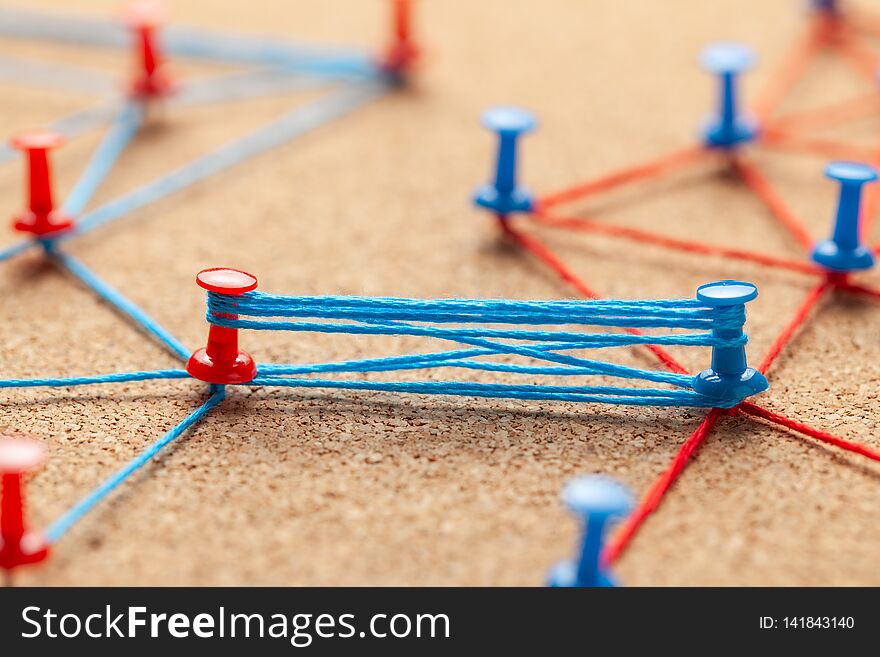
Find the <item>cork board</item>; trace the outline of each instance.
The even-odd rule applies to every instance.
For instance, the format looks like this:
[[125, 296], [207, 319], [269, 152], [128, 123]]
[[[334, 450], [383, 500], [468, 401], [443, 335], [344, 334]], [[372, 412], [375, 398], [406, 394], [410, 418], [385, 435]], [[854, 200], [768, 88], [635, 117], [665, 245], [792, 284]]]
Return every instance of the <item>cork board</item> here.
[[[69, 250], [193, 349], [205, 342], [204, 296], [192, 281], [196, 270], [222, 264], [255, 272], [263, 290], [281, 293], [528, 298], [573, 298], [572, 291], [534, 259], [502, 242], [490, 218], [468, 206], [469, 191], [486, 177], [493, 144], [476, 120], [483, 107], [503, 102], [532, 108], [542, 127], [524, 143], [523, 176], [535, 190], [552, 190], [694, 143], [697, 124], [713, 103], [714, 85], [694, 60], [706, 42], [731, 38], [751, 43], [762, 63], [745, 81], [747, 95], [759, 87], [804, 27], [804, 15], [789, 3], [630, 0], [626, 7], [569, 0], [419, 2], [418, 27], [426, 54], [415, 85], [70, 243]], [[573, 552], [577, 528], [557, 498], [564, 481], [578, 473], [606, 472], [643, 494], [705, 415], [701, 411], [243, 388], [64, 537], [45, 566], [20, 571], [18, 583], [40, 585], [541, 585], [549, 565]], [[880, 470], [876, 464], [742, 417], [724, 418], [615, 568], [627, 585], [880, 585]], [[31, 521], [43, 527], [205, 400], [205, 387], [192, 380], [67, 389], [0, 390], [0, 430], [35, 437], [48, 446], [50, 462], [29, 484]], [[66, 376], [178, 366], [175, 360], [70, 277], [31, 253], [0, 265], [4, 377]], [[879, 449], [880, 303], [838, 293], [824, 302], [774, 366], [762, 406]], [[533, 229], [605, 297], [684, 298], [703, 282], [736, 277], [756, 282], [762, 294], [749, 308], [752, 360], [765, 352], [814, 282], [799, 275], [726, 260], [677, 254], [602, 237]], [[576, 204], [572, 212], [677, 236], [803, 259], [800, 249], [741, 184], [709, 165]], [[169, 111], [133, 142], [91, 202], [95, 207], [313, 98], [308, 91]], [[172, 21], [210, 29], [373, 48], [383, 40], [384, 8], [381, 0], [260, 0], [260, 6], [226, 0], [171, 2]], [[822, 174], [825, 157], [759, 152], [753, 156], [815, 237], [827, 234], [837, 189]], [[262, 362], [302, 362], [407, 352], [423, 343], [262, 332], [247, 335], [248, 349]], [[3, 83], [0, 117], [5, 134], [40, 125], [95, 103], [91, 95]], [[786, 109], [817, 107], [864, 92], [864, 81], [835, 59], [822, 57], [794, 90]], [[85, 66], [126, 76], [128, 60], [119, 52], [1, 39], [0, 53]], [[67, 144], [55, 157], [59, 190], [70, 190], [101, 135], [94, 131]], [[21, 165], [0, 167], [0, 216], [10, 216], [21, 204]], [[879, 122], [867, 119], [833, 135], [869, 145]], [[172, 69], [181, 80], [222, 70], [200, 63], [174, 62]], [[705, 368], [709, 354], [694, 349], [673, 352], [692, 372]], [[105, 15], [119, 10], [116, 2], [80, 0], [75, 11]], [[29, 2], [29, 8], [71, 12], [68, 2]], [[644, 366], [652, 361], [636, 351], [619, 354], [620, 362]], [[869, 272], [859, 280], [878, 286], [880, 276]]]

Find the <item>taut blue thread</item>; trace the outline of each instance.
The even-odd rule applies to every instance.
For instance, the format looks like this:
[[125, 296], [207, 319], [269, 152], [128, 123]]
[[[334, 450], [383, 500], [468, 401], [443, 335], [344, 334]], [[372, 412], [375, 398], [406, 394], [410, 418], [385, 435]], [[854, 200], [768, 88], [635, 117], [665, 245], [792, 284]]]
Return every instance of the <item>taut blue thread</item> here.
[[138, 103], [128, 103], [123, 108], [118, 117], [97, 149], [64, 204], [64, 209], [70, 216], [78, 216], [82, 211], [101, 183], [109, 173], [112, 167], [125, 148], [137, 133], [143, 122], [143, 110]]
[[[377, 68], [367, 53], [346, 48], [272, 40], [262, 37], [220, 34], [176, 26], [170, 26], [161, 32], [165, 51], [172, 56], [200, 58], [216, 61], [245, 64], [286, 65], [314, 75], [342, 76], [375, 74]], [[67, 16], [59, 16], [41, 12], [31, 12], [17, 7], [13, 10], [0, 8], [0, 34], [11, 37], [45, 39], [115, 48], [130, 48], [130, 35], [120, 25], [106, 21]]]
[[630, 300], [524, 301], [500, 299], [426, 299], [322, 296], [304, 297], [275, 295], [258, 292], [251, 292], [240, 296], [209, 293], [208, 311], [221, 314], [235, 314], [256, 317], [304, 317], [326, 319], [343, 319], [362, 322], [407, 321], [445, 323], [472, 323], [554, 325], [567, 324], [642, 328], [739, 329], [746, 319], [741, 307], [709, 308], [694, 299], [634, 301]]
[[76, 386], [151, 380], [170, 379], [179, 379], [192, 378], [185, 370], [165, 369], [167, 370], [140, 371], [76, 377], [56, 378], [10, 379], [0, 379], [0, 388], [60, 387], [72, 387]]
[[47, 243], [47, 250], [51, 256], [96, 293], [100, 297], [133, 320], [148, 333], [156, 338], [177, 357], [183, 360], [187, 360], [191, 353], [183, 344], [136, 305], [104, 282], [90, 270], [73, 257], [58, 250], [51, 243]]
[[[107, 122], [116, 111], [117, 103], [101, 105], [81, 110], [61, 118], [48, 125], [48, 129], [69, 139], [80, 135]], [[0, 165], [19, 157], [19, 151], [8, 144], [0, 144]]]
[[178, 425], [173, 428], [151, 446], [104, 482], [49, 526], [45, 532], [46, 541], [51, 544], [56, 542], [78, 521], [136, 472], [145, 465], [164, 448], [183, 434], [225, 398], [225, 390], [219, 387], [210, 398]]
[[[693, 379], [690, 375], [659, 371], [638, 369], [600, 361], [576, 359], [582, 365], [563, 367], [533, 367], [501, 363], [467, 360], [475, 357], [497, 355], [503, 352], [498, 349], [480, 348], [475, 349], [440, 352], [327, 363], [299, 365], [289, 364], [261, 364], [258, 368], [260, 375], [270, 375], [274, 376], [299, 374], [397, 371], [411, 369], [422, 369], [444, 367], [454, 367], [525, 374], [576, 376], [589, 375], [603, 375], [621, 378], [638, 378], [659, 383], [666, 383], [680, 387], [690, 387]], [[547, 353], [580, 348], [567, 343], [530, 344], [531, 350]]]
[[601, 386], [593, 387], [566, 387], [535, 385], [531, 386], [518, 386], [498, 384], [465, 383], [454, 381], [432, 382], [395, 382], [349, 381], [322, 379], [296, 379], [265, 377], [259, 377], [243, 385], [366, 390], [389, 392], [529, 400], [545, 400], [624, 405], [709, 407], [728, 408], [740, 403], [741, 399], [723, 400], [711, 400], [692, 391], [617, 388]]
[[0, 250], [0, 262], [7, 260], [39, 244], [39, 241], [29, 240], [21, 240], [10, 245]]
[[[252, 292], [235, 296], [208, 292], [207, 320], [213, 324], [235, 328], [397, 336], [408, 335], [453, 341], [476, 348], [319, 364], [261, 364], [258, 377], [250, 383], [294, 387], [338, 388], [502, 398], [531, 399], [665, 406], [732, 407], [742, 399], [710, 399], [693, 391], [693, 378], [687, 375], [639, 369], [558, 353], [575, 349], [602, 348], [644, 344], [667, 344], [727, 347], [728, 339], [705, 333], [651, 335], [620, 333], [585, 333], [497, 327], [501, 325], [570, 325], [715, 330], [722, 328], [741, 328], [745, 318], [743, 308], [712, 308], [695, 299], [636, 300], [522, 301], [487, 299], [419, 299], [347, 297], [293, 297]], [[687, 390], [591, 386], [514, 385], [444, 381], [440, 382], [343, 380], [289, 377], [296, 374], [385, 372], [450, 367], [528, 375], [555, 376], [579, 376], [600, 375], [665, 383]], [[559, 364], [552, 367], [472, 360], [479, 356], [512, 355]], [[288, 317], [348, 321], [344, 323], [241, 319], [245, 317]], [[745, 334], [728, 340], [740, 346], [746, 342]], [[452, 323], [482, 326], [449, 327]], [[440, 326], [424, 325], [432, 321]]]
[[247, 159], [271, 149], [345, 114], [379, 97], [388, 90], [387, 85], [375, 84], [347, 85], [336, 91], [295, 110], [243, 137], [228, 143], [213, 151], [146, 184], [84, 215], [73, 230], [57, 238], [62, 240], [82, 234], [181, 190]]

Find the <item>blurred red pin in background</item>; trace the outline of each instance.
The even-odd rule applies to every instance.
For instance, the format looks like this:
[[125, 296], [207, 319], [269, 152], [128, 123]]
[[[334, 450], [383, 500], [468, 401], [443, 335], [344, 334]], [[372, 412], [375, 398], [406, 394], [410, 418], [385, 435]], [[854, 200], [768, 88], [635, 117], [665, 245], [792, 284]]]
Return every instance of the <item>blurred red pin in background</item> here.
[[163, 69], [163, 59], [157, 35], [158, 29], [165, 21], [165, 14], [162, 4], [153, 0], [138, 0], [129, 5], [126, 12], [126, 22], [132, 31], [134, 38], [133, 44], [136, 67], [130, 88], [131, 95], [137, 98], [146, 99], [161, 97], [173, 91], [174, 85]]
[[24, 474], [38, 468], [46, 461], [46, 448], [40, 443], [29, 439], [0, 437], [0, 476], [2, 483], [0, 490], [0, 569], [10, 571], [18, 567], [43, 561], [48, 555], [48, 547], [40, 533], [28, 531], [25, 520], [25, 503], [23, 493], [22, 478]]

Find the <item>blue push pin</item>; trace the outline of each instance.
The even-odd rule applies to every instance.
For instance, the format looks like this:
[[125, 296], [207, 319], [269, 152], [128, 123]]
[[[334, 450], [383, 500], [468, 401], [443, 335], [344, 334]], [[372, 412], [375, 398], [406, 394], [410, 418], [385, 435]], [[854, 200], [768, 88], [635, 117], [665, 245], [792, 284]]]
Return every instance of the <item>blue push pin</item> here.
[[815, 12], [833, 16], [837, 16], [840, 12], [840, 8], [838, 0], [812, 0], [812, 7]]
[[499, 140], [495, 180], [480, 187], [475, 192], [474, 201], [477, 205], [497, 212], [502, 217], [514, 212], [527, 212], [533, 208], [533, 197], [527, 189], [518, 186], [516, 180], [517, 154], [517, 141], [520, 135], [531, 131], [536, 127], [537, 123], [533, 115], [523, 109], [507, 106], [491, 108], [482, 114], [481, 121], [484, 126], [498, 134]]
[[[695, 391], [700, 394], [718, 400], [740, 400], [768, 389], [769, 385], [763, 374], [748, 366], [744, 344], [737, 346], [712, 346], [712, 355], [711, 368], [702, 371], [695, 377], [693, 385]], [[743, 328], [745, 320], [745, 304], [758, 296], [757, 287], [750, 283], [732, 280], [724, 280], [703, 285], [697, 288], [696, 298], [709, 307], [735, 311], [739, 307], [738, 326], [727, 328], [715, 328], [712, 332], [715, 338], [727, 340], [735, 340], [744, 336]]]
[[720, 84], [720, 113], [707, 121], [703, 131], [703, 135], [706, 145], [710, 147], [729, 149], [739, 144], [753, 140], [758, 135], [758, 126], [751, 117], [740, 115], [737, 105], [736, 80], [739, 74], [751, 68], [756, 60], [753, 51], [747, 46], [737, 43], [722, 42], [713, 44], [704, 49], [700, 58], [701, 63], [706, 70], [719, 76]]
[[601, 552], [605, 530], [610, 520], [626, 515], [633, 508], [633, 498], [628, 489], [608, 476], [579, 476], [569, 481], [563, 490], [562, 498], [567, 507], [575, 514], [583, 519], [582, 539], [579, 560], [575, 562], [570, 560], [558, 563], [552, 568], [548, 578], [548, 587], [616, 587], [616, 583], [601, 561]]
[[848, 272], [872, 268], [875, 262], [873, 253], [860, 243], [859, 230], [862, 186], [878, 180], [877, 170], [867, 164], [844, 162], [832, 162], [825, 169], [825, 175], [841, 183], [840, 193], [835, 220], [833, 236], [829, 239], [819, 242], [815, 247], [812, 254], [812, 261], [834, 272]]

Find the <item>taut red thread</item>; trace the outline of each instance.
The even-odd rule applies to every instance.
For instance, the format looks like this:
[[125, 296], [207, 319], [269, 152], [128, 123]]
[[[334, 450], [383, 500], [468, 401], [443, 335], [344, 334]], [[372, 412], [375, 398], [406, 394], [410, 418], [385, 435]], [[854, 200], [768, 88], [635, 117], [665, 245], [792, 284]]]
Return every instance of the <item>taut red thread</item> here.
[[832, 284], [827, 278], [823, 282], [812, 289], [798, 308], [794, 316], [771, 346], [757, 369], [764, 373], [776, 359], [784, 347], [790, 340], [796, 331], [804, 322], [811, 309], [817, 304]]
[[611, 564], [617, 560], [632, 540], [646, 519], [657, 509], [665, 495], [689, 463], [694, 453], [706, 439], [721, 415], [721, 410], [713, 409], [684, 443], [668, 467], [652, 485], [636, 508], [623, 524], [616, 535], [607, 546], [603, 556], [604, 563]]
[[797, 421], [773, 412], [749, 402], [745, 402], [739, 406], [741, 411], [749, 415], [767, 420], [772, 423], [851, 452], [864, 456], [875, 461], [880, 461], [880, 452], [864, 445], [843, 439], [826, 432], [815, 429]]

